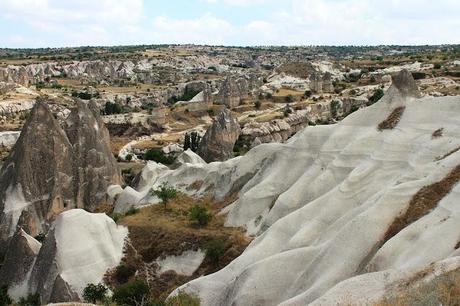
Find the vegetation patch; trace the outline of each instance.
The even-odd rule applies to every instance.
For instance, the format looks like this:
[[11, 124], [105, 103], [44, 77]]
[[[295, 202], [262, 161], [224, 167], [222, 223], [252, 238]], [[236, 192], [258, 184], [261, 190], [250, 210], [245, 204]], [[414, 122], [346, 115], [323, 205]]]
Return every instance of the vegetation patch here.
[[452, 189], [460, 180], [460, 165], [458, 165], [445, 177], [441, 180], [430, 185], [425, 186], [418, 191], [412, 198], [406, 211], [400, 216], [395, 219], [386, 232], [384, 240], [386, 242], [406, 227], [426, 215], [437, 206], [437, 205], [446, 195], [450, 193]]
[[395, 128], [399, 122], [405, 110], [405, 106], [400, 106], [402, 107], [398, 107], [392, 111], [392, 113], [383, 121], [378, 125], [378, 130], [381, 131], [386, 130], [390, 130]]
[[[161, 205], [155, 205], [143, 208], [135, 215], [121, 217], [118, 223], [127, 226], [129, 230], [129, 242], [126, 247], [122, 264], [136, 270], [135, 276], [127, 276], [128, 282], [136, 278], [140, 278], [148, 280], [151, 298], [163, 300], [177, 287], [197, 277], [215, 272], [225, 266], [242, 253], [251, 240], [246, 237], [243, 229], [224, 227], [224, 217], [218, 214], [220, 207], [209, 198], [195, 199], [181, 193], [177, 193], [176, 197], [169, 200], [166, 209]], [[159, 275], [155, 261], [159, 258], [170, 256], [178, 256], [189, 250], [197, 251], [199, 249], [203, 250], [206, 254], [204, 261], [192, 276], [179, 275], [173, 271], [168, 271]], [[197, 226], [198, 219], [191, 220], [191, 213], [199, 201], [200, 215], [204, 212], [210, 217], [205, 226]], [[117, 268], [106, 275], [106, 281], [113, 287], [121, 284], [117, 278]]]
[[443, 135], [444, 128], [441, 128], [436, 130], [432, 133], [432, 137], [433, 139], [436, 138], [442, 137]]
[[144, 158], [146, 160], [154, 161], [165, 165], [169, 165], [173, 164], [176, 158], [174, 155], [166, 154], [160, 149], [156, 148], [152, 148], [154, 149], [150, 149], [145, 153]]
[[439, 156], [434, 160], [436, 161], [440, 161], [457, 152], [460, 150], [460, 146], [456, 148], [441, 156]]

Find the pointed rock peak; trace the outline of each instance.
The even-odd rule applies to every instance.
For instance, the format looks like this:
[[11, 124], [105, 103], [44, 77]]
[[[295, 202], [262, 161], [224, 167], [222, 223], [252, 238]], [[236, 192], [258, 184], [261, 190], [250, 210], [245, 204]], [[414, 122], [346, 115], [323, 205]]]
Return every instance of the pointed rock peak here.
[[418, 87], [412, 75], [407, 69], [402, 69], [399, 73], [392, 76], [392, 80], [393, 86], [397, 88], [404, 97], [420, 97], [421, 95], [419, 91]]
[[59, 134], [62, 142], [67, 142], [66, 137], [63, 130], [58, 121], [54, 116], [48, 105], [46, 98], [37, 98], [34, 106], [29, 116], [24, 125], [22, 130], [21, 135], [17, 143], [28, 142], [32, 142], [36, 138], [49, 138], [53, 135]]
[[241, 129], [237, 119], [233, 117], [229, 109], [224, 108], [213, 123], [206, 132], [198, 147], [197, 154], [207, 162], [219, 161], [223, 161], [233, 157], [233, 147], [241, 132]]
[[45, 116], [52, 117], [54, 118], [52, 113], [48, 105], [48, 104], [44, 98], [38, 98], [37, 97], [36, 102], [31, 112], [31, 114], [30, 118], [33, 119], [33, 118], [38, 116], [40, 117]]
[[230, 122], [233, 123], [238, 123], [236, 119], [237, 118], [234, 118], [231, 112], [228, 108], [224, 108], [219, 114], [216, 121], [219, 122], [222, 126]]

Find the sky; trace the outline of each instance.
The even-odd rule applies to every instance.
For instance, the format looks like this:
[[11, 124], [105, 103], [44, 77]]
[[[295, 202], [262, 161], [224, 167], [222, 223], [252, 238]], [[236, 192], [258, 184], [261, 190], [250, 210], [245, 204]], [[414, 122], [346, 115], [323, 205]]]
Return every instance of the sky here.
[[373, 45], [388, 44], [413, 45], [436, 44], [460, 44], [460, 0], [0, 0], [0, 47], [50, 47], [155, 44], [198, 44], [240, 46], [281, 45]]

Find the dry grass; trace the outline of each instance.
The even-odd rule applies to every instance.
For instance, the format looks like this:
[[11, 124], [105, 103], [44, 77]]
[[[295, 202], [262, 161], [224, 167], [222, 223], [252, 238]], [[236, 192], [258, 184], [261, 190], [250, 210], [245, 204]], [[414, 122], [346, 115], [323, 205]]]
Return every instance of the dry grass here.
[[130, 139], [126, 137], [113, 137], [113, 136], [111, 137], [110, 146], [111, 152], [116, 156], [117, 156], [121, 148], [131, 141], [130, 140]]
[[294, 89], [286, 88], [282, 88], [278, 90], [272, 95], [275, 97], [286, 97], [290, 95], [294, 96], [303, 96], [304, 94], [304, 92], [295, 90]]
[[387, 241], [397, 234], [403, 229], [409, 225], [423, 217], [436, 207], [439, 202], [445, 197], [460, 180], [460, 165], [458, 165], [445, 177], [441, 180], [430, 185], [425, 186], [418, 191], [412, 198], [406, 211], [400, 216], [395, 219], [388, 229], [385, 235], [384, 241]]
[[457, 152], [460, 150], [460, 146], [456, 148], [441, 156], [436, 157], [435, 161], [440, 161]]
[[152, 84], [139, 84], [136, 86], [122, 86], [124, 87], [116, 86], [98, 86], [97, 89], [104, 92], [118, 94], [133, 94], [141, 92], [146, 92], [149, 90], [157, 90], [162, 88], [164, 87]]
[[400, 106], [402, 107], [398, 107], [392, 111], [392, 113], [383, 121], [378, 125], [378, 130], [381, 131], [386, 130], [390, 130], [395, 128], [399, 122], [405, 110], [405, 106]]
[[[163, 299], [173, 290], [179, 286], [197, 277], [215, 272], [225, 266], [242, 253], [251, 240], [246, 237], [242, 229], [224, 227], [224, 217], [217, 215], [222, 203], [213, 203], [210, 198], [200, 199], [195, 199], [180, 193], [176, 198], [170, 201], [165, 209], [163, 205], [155, 205], [141, 209], [138, 213], [121, 219], [119, 223], [128, 227], [130, 232], [129, 236], [131, 244], [127, 246], [124, 262], [136, 268], [140, 276], [147, 279], [152, 290], [152, 297]], [[158, 258], [174, 255], [179, 255], [188, 250], [204, 249], [207, 242], [214, 239], [222, 240], [225, 244], [225, 252], [216, 266], [207, 257], [194, 274], [190, 277], [178, 275], [172, 270], [159, 275], [155, 274], [156, 264], [151, 264]], [[212, 219], [206, 227], [200, 228], [193, 224], [189, 218], [189, 210], [196, 202], [206, 206], [212, 215]], [[117, 285], [110, 273], [107, 278], [112, 285]]]
[[432, 276], [434, 272], [432, 264], [425, 269], [417, 273], [411, 278], [398, 284], [390, 290], [391, 294], [384, 296], [382, 301], [372, 305], [379, 306], [396, 306], [419, 305], [443, 305], [456, 306], [460, 305], [460, 269], [457, 269]]

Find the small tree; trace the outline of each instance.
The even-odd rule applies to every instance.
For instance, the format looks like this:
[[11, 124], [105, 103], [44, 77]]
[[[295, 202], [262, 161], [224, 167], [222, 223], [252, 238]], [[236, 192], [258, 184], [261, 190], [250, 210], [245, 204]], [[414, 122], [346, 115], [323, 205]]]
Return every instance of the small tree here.
[[312, 91], [310, 90], [306, 90], [304, 93], [304, 97], [306, 98], [310, 98], [312, 95]]
[[198, 204], [194, 204], [190, 209], [190, 219], [201, 227], [206, 226], [209, 222], [212, 216], [204, 206]]
[[135, 275], [136, 271], [137, 270], [133, 267], [129, 265], [124, 264], [120, 264], [115, 270], [115, 271], [114, 275], [119, 284], [120, 283], [126, 283], [129, 279], [130, 277]]
[[221, 256], [224, 254], [225, 250], [225, 243], [221, 240], [210, 240], [206, 245], [206, 252], [205, 250], [206, 257], [208, 257], [213, 264], [217, 265]]
[[175, 157], [171, 155], [165, 154], [161, 149], [155, 148], [151, 148], [153, 149], [150, 149], [145, 153], [144, 158], [146, 160], [150, 160], [167, 165], [171, 164], [175, 161]]
[[150, 194], [156, 196], [161, 200], [163, 204], [166, 210], [167, 204], [169, 201], [177, 196], [177, 190], [173, 187], [169, 186], [167, 183], [163, 183], [158, 189], [152, 190], [151, 189]]
[[199, 144], [201, 140], [201, 136], [195, 131], [188, 133], [185, 135], [184, 146], [184, 150], [190, 149], [194, 152], [196, 152], [198, 149]]
[[95, 304], [98, 301], [102, 301], [106, 298], [107, 289], [104, 285], [99, 283], [100, 284], [89, 284], [84, 288], [83, 295], [84, 300], [91, 303]]
[[291, 95], [287, 95], [285, 99], [287, 103], [291, 103], [294, 102], [294, 97]]
[[125, 158], [126, 161], [128, 162], [132, 161], [133, 157], [133, 155], [131, 154], [127, 154]]
[[146, 305], [148, 301], [148, 296], [150, 291], [148, 286], [145, 281], [140, 279], [137, 279], [132, 281], [125, 284], [119, 286], [114, 289], [113, 297], [112, 297], [115, 302], [119, 305], [130, 305], [139, 306]]
[[256, 100], [254, 104], [255, 108], [259, 110], [260, 109], [262, 104], [260, 100]]

